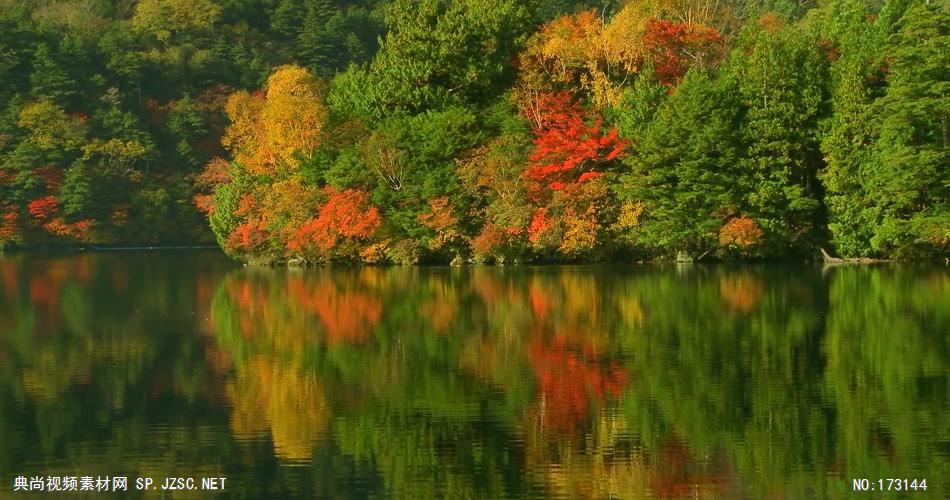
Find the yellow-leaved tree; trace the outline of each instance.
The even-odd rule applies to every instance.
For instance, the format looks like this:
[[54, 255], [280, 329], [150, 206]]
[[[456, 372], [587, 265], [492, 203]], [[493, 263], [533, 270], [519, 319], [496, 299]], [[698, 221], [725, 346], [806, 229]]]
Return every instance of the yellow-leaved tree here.
[[163, 43], [169, 43], [174, 36], [184, 33], [193, 32], [204, 32], [210, 30], [220, 15], [221, 7], [212, 0], [140, 0], [136, 6], [132, 21], [133, 26], [139, 30], [153, 35]]
[[299, 167], [301, 159], [307, 158], [319, 145], [328, 111], [322, 101], [318, 81], [304, 69], [296, 66], [284, 66], [279, 68], [268, 78], [266, 92], [251, 94], [245, 91], [237, 92], [229, 98], [225, 108], [231, 122], [221, 143], [234, 154], [234, 160], [253, 174], [271, 174], [284, 169], [294, 171]]
[[[589, 95], [592, 103], [597, 107], [616, 106], [619, 102], [623, 86], [631, 82], [644, 63], [656, 57], [658, 49], [665, 51], [667, 47], [657, 47], [658, 41], [651, 39], [650, 34], [658, 21], [684, 27], [687, 32], [707, 30], [714, 19], [731, 19], [725, 8], [713, 0], [639, 0], [629, 2], [608, 20], [601, 11], [591, 10], [563, 16], [548, 23], [531, 39], [522, 55], [520, 80], [514, 94], [519, 104], [529, 117], [538, 96], [543, 93], [567, 89], [581, 89]], [[668, 40], [659, 40], [661, 45]]]
[[222, 139], [222, 145], [231, 152], [232, 162], [213, 159], [199, 179], [201, 189], [210, 189], [214, 194], [196, 196], [196, 203], [207, 212], [212, 227], [225, 249], [234, 254], [266, 260], [278, 260], [287, 258], [286, 244], [302, 225], [317, 214], [326, 195], [316, 186], [305, 183], [300, 174], [300, 167], [320, 145], [327, 116], [318, 80], [301, 67], [283, 65], [272, 73], [264, 90], [256, 92], [238, 91], [228, 98], [225, 109], [230, 121]]

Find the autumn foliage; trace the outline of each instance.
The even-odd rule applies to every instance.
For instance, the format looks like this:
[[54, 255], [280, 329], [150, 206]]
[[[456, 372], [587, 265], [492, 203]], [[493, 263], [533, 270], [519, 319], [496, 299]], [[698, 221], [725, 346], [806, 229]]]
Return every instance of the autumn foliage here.
[[16, 240], [18, 236], [19, 232], [17, 224], [17, 216], [16, 212], [8, 212], [0, 214], [0, 248]]
[[266, 94], [238, 91], [228, 99], [224, 109], [232, 122], [222, 139], [222, 144], [234, 154], [234, 160], [241, 164], [251, 172], [265, 174], [280, 168], [297, 168], [300, 160], [318, 146], [327, 112], [321, 101], [318, 83], [305, 69], [294, 66], [284, 66], [276, 70], [268, 80]]
[[715, 29], [699, 24], [680, 22], [663, 19], [651, 19], [647, 24], [647, 31], [644, 37], [644, 43], [658, 79], [665, 85], [672, 86], [678, 83], [692, 64], [698, 62], [703, 62], [719, 54], [715, 51], [722, 41], [720, 33]]
[[54, 196], [48, 196], [31, 201], [28, 205], [28, 211], [33, 218], [42, 220], [46, 219], [56, 212], [58, 211], [58, 202]]
[[430, 249], [437, 250], [462, 239], [462, 235], [458, 227], [459, 219], [454, 215], [450, 201], [448, 197], [440, 197], [429, 200], [429, 212], [418, 215], [419, 221], [427, 228], [434, 232], [435, 236], [430, 240], [428, 245]]
[[303, 223], [295, 232], [287, 245], [289, 250], [311, 255], [325, 254], [339, 246], [353, 246], [370, 239], [381, 226], [381, 218], [378, 209], [370, 204], [366, 193], [358, 190], [349, 190], [337, 191], [329, 187], [324, 190], [328, 200], [320, 207], [318, 216]]
[[730, 220], [720, 228], [719, 237], [720, 244], [727, 246], [734, 246], [742, 248], [750, 247], [761, 242], [764, 234], [762, 230], [754, 219], [744, 215]]
[[598, 116], [590, 123], [580, 105], [566, 92], [541, 95], [537, 127], [535, 131], [534, 149], [530, 157], [530, 165], [525, 174], [528, 179], [536, 183], [535, 192], [539, 189], [563, 190], [567, 184], [586, 181], [598, 176], [599, 172], [592, 171], [603, 163], [616, 159], [624, 152], [625, 142], [619, 138], [617, 129], [602, 130], [602, 121]]
[[[624, 2], [618, 7], [543, 14], [529, 1], [514, 21], [519, 2], [499, 1], [497, 13], [479, 2], [393, 2], [378, 55], [345, 71], [311, 72], [313, 61], [277, 67], [259, 89], [238, 90], [225, 97], [199, 97], [195, 103], [218, 102], [229, 122], [220, 137], [228, 158], [214, 158], [194, 180], [193, 205], [206, 214], [220, 244], [236, 258], [266, 262], [362, 261], [366, 263], [579, 261], [658, 257], [679, 259], [757, 257], [786, 252], [808, 253], [823, 236], [820, 135], [815, 127], [827, 117], [834, 85], [825, 79], [848, 55], [831, 30], [817, 30], [719, 3], [668, 0]], [[48, 149], [61, 109], [46, 102], [20, 117]], [[30, 209], [17, 212], [35, 228], [54, 220], [69, 203], [54, 204], [46, 191], [34, 190]], [[942, 213], [936, 208], [913, 229], [928, 235], [914, 240], [923, 245], [943, 245]], [[190, 100], [181, 105], [145, 103], [159, 121], [181, 120]], [[867, 98], [885, 92], [886, 74], [872, 92], [859, 92]], [[126, 143], [97, 143], [100, 156]], [[822, 57], [829, 47], [842, 50], [834, 58]], [[329, 56], [311, 45], [309, 55]], [[853, 75], [857, 86], [869, 75]]]

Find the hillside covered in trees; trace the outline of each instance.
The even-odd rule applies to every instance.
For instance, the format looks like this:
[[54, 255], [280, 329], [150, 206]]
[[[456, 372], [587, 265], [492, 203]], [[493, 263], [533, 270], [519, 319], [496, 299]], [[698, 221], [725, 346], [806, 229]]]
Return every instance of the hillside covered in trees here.
[[744, 258], [814, 255], [820, 247], [853, 257], [923, 258], [950, 254], [950, 16], [946, 0], [593, 0], [0, 0], [0, 246], [211, 242], [241, 260], [394, 263], [471, 261]]

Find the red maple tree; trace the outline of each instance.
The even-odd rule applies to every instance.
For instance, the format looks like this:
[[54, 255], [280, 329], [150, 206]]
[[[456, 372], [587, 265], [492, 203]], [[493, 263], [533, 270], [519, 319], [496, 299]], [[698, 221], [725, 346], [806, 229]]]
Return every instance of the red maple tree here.
[[600, 174], [593, 170], [601, 163], [618, 158], [623, 153], [626, 143], [619, 137], [617, 128], [603, 131], [602, 120], [599, 116], [589, 119], [589, 114], [566, 92], [542, 94], [539, 98], [541, 113], [535, 133], [534, 150], [529, 158], [530, 164], [524, 175], [534, 186], [535, 196], [540, 189], [562, 190], [570, 184], [587, 181]]
[[648, 50], [656, 75], [660, 82], [671, 87], [677, 84], [685, 74], [693, 61], [701, 58], [714, 46], [722, 42], [722, 36], [717, 30], [701, 24], [679, 22], [663, 19], [653, 19], [648, 21], [646, 33], [643, 38], [644, 43]]
[[381, 217], [377, 208], [369, 204], [368, 194], [360, 190], [350, 189], [338, 191], [328, 187], [324, 190], [328, 198], [320, 210], [318, 217], [309, 220], [301, 225], [286, 246], [293, 251], [305, 251], [314, 247], [324, 252], [334, 249], [340, 239], [363, 240], [370, 238], [381, 225]]
[[46, 219], [58, 211], [58, 202], [55, 196], [48, 196], [32, 200], [28, 205], [28, 212], [33, 217], [41, 220]]

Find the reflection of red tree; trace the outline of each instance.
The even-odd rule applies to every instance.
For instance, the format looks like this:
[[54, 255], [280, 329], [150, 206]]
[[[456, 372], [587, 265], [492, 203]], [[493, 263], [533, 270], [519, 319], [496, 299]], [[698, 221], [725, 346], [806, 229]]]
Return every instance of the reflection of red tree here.
[[268, 304], [267, 288], [250, 279], [241, 279], [239, 280], [228, 280], [226, 285], [229, 297], [236, 302], [241, 312], [239, 318], [240, 330], [245, 337], [250, 338], [257, 332], [256, 323], [257, 319], [254, 316], [254, 311], [258, 311], [262, 306]]
[[351, 342], [359, 342], [369, 335], [371, 329], [380, 321], [383, 307], [377, 298], [365, 292], [349, 290], [341, 290], [329, 279], [320, 280], [313, 286], [309, 286], [300, 278], [293, 278], [288, 281], [288, 292], [301, 307], [317, 314], [326, 329], [327, 340], [331, 345], [342, 341]]
[[708, 472], [703, 470], [693, 457], [690, 451], [682, 440], [677, 438], [670, 438], [663, 442], [656, 458], [650, 479], [650, 486], [653, 496], [663, 498], [701, 498], [721, 493], [725, 488], [725, 475], [718, 471]]
[[459, 304], [459, 299], [453, 292], [453, 288], [448, 284], [441, 280], [433, 279], [432, 289], [433, 293], [432, 297], [420, 305], [419, 309], [419, 313], [421, 317], [429, 319], [434, 333], [445, 333], [452, 324], [458, 312]]
[[34, 308], [42, 309], [43, 313], [38, 315], [40, 322], [34, 326], [34, 331], [40, 333], [50, 333], [59, 331], [63, 322], [63, 313], [60, 307], [60, 294], [67, 283], [77, 281], [77, 268], [74, 262], [68, 262], [64, 260], [51, 260], [36, 266], [32, 266], [24, 277], [29, 276], [29, 297]]
[[473, 287], [477, 293], [487, 309], [491, 310], [494, 308], [504, 292], [503, 285], [498, 279], [496, 274], [492, 274], [492, 270], [480, 269], [476, 269], [473, 274]]
[[578, 423], [587, 420], [592, 402], [597, 405], [603, 404], [607, 396], [618, 397], [629, 379], [625, 371], [615, 363], [584, 356], [583, 352], [590, 349], [573, 349], [561, 338], [549, 344], [539, 339], [532, 340], [529, 347], [529, 356], [539, 387], [538, 397], [543, 405], [545, 424], [559, 430], [572, 431]]
[[267, 291], [265, 287], [261, 286], [255, 286], [254, 280], [246, 279], [241, 279], [237, 280], [227, 280], [227, 289], [229, 297], [236, 302], [239, 307], [244, 310], [251, 309], [266, 303], [267, 299]]
[[[17, 269], [13, 261], [5, 260], [0, 260], [0, 279], [2, 279], [4, 292], [2, 297], [3, 301], [11, 302], [17, 298], [19, 293], [19, 278]], [[17, 321], [17, 315], [13, 306], [0, 310], [0, 338], [8, 331], [14, 331]], [[3, 357], [5, 354], [0, 346], [0, 361], [4, 361]]]
[[550, 293], [545, 291], [542, 287], [537, 284], [532, 284], [529, 290], [529, 296], [536, 321], [542, 321], [546, 318], [551, 309], [551, 301], [547, 294]]
[[17, 271], [12, 262], [8, 261], [0, 262], [0, 278], [1, 276], [6, 295], [10, 298], [14, 297], [18, 294], [19, 284], [19, 279]]
[[58, 303], [59, 281], [48, 275], [44, 274], [31, 275], [29, 287], [30, 295], [30, 301], [37, 305], [42, 305], [53, 309]]

